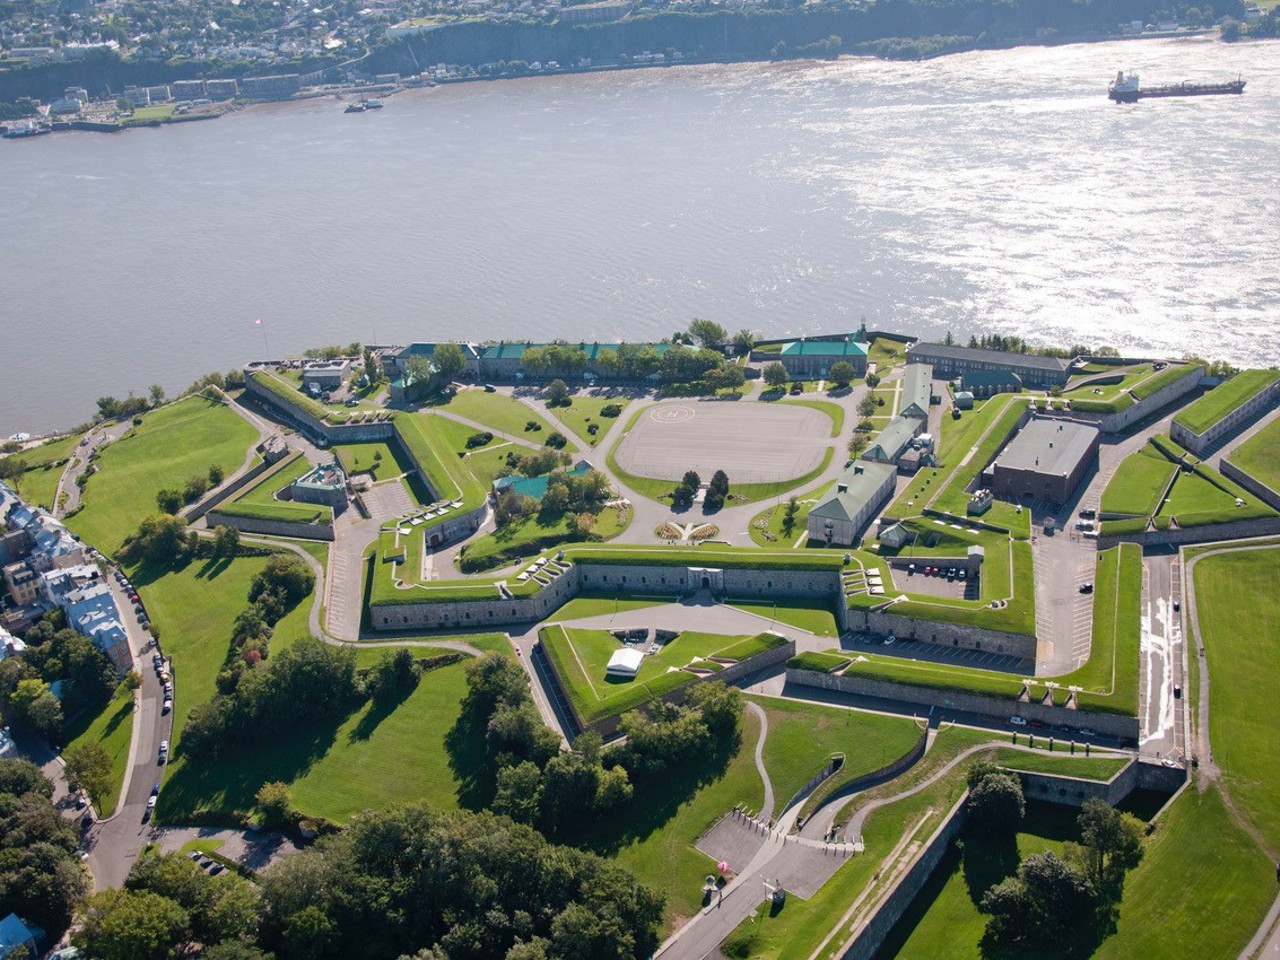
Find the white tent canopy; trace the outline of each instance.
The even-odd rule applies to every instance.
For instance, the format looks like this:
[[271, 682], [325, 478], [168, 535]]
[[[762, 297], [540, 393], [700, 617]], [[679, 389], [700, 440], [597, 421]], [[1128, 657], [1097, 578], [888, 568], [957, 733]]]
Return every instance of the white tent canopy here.
[[607, 674], [617, 676], [636, 677], [644, 658], [643, 653], [637, 649], [631, 648], [618, 649], [611, 657], [606, 668]]

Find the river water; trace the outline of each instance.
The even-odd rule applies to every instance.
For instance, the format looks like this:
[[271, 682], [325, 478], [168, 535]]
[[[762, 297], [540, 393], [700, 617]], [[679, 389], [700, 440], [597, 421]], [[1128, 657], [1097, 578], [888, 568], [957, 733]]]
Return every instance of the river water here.
[[[216, 121], [114, 135], [68, 134], [0, 144], [0, 435], [65, 426], [86, 419], [99, 395], [184, 387], [202, 372], [328, 342], [404, 342], [445, 338], [659, 339], [698, 316], [774, 334], [848, 330], [859, 323], [925, 335], [1016, 332], [1042, 342], [1077, 342], [1272, 363], [1280, 361], [1280, 46], [1187, 39], [977, 52], [916, 64], [853, 60], [830, 63], [741, 64], [468, 84], [403, 93], [378, 112], [346, 116], [332, 100], [254, 107]], [[1246, 95], [1111, 105], [1105, 83], [1118, 68], [1135, 68], [1147, 83], [1246, 76]]]

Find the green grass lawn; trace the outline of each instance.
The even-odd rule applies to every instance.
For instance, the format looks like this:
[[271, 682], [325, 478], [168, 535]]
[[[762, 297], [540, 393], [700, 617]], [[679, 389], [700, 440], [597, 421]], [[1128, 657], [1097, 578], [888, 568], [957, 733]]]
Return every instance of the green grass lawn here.
[[1185, 527], [1256, 519], [1273, 516], [1275, 511], [1207, 465], [1197, 464], [1193, 470], [1179, 472], [1167, 497], [1156, 515], [1158, 523], [1161, 518], [1175, 518], [1179, 525]]
[[[990, 430], [982, 440], [975, 454], [968, 463], [956, 468], [942, 494], [935, 494], [931, 504], [934, 508], [963, 516], [970, 495], [966, 492], [967, 485], [979, 476], [983, 468], [990, 462], [1005, 439], [1012, 434], [1025, 409], [1024, 404], [1012, 402], [1015, 395], [1009, 395], [1010, 399]], [[958, 451], [957, 464], [964, 455], [964, 451]], [[991, 510], [983, 519], [991, 523]]]
[[1275, 588], [1280, 549], [1265, 549], [1198, 558], [1193, 569], [1198, 613], [1213, 691], [1210, 729], [1214, 758], [1225, 773], [1233, 802], [1275, 846], [1280, 846], [1280, 744], [1258, 717], [1259, 705], [1267, 702], [1280, 677], [1280, 601]]
[[16, 489], [25, 502], [53, 509], [58, 484], [67, 461], [74, 453], [83, 434], [76, 434], [56, 439], [13, 455], [27, 464], [27, 471], [17, 480]]
[[787, 508], [787, 500], [782, 500], [758, 514], [752, 520], [750, 526], [750, 534], [753, 541], [760, 546], [792, 546], [807, 530], [807, 520], [810, 510], [820, 502], [835, 485], [835, 480], [818, 488], [796, 495], [798, 508], [793, 525], [789, 533], [784, 530], [783, 524]]
[[639, 788], [623, 816], [611, 816], [604, 822], [593, 822], [576, 843], [601, 853], [631, 872], [640, 881], [666, 894], [664, 934], [670, 932], [694, 914], [701, 904], [701, 885], [708, 873], [714, 871], [715, 863], [695, 848], [696, 841], [737, 803], [758, 810], [763, 801], [763, 785], [752, 759], [759, 730], [758, 720], [750, 712], [743, 716], [741, 745], [725, 745], [724, 753], [699, 764], [689, 764]]
[[1147, 446], [1124, 459], [1108, 484], [1101, 499], [1101, 509], [1104, 514], [1120, 514], [1145, 517], [1153, 515], [1159, 508], [1165, 491], [1179, 467]]
[[397, 444], [391, 444], [384, 441], [375, 441], [357, 444], [346, 444], [338, 445], [333, 448], [348, 475], [367, 473], [371, 474], [375, 482], [386, 480], [413, 471], [413, 465], [405, 460]]
[[[166, 818], [205, 811], [232, 813], [251, 810], [257, 789], [264, 783], [280, 779], [290, 785], [295, 807], [305, 815], [343, 822], [362, 810], [383, 808], [398, 803], [423, 800], [441, 811], [458, 807], [457, 787], [445, 743], [467, 689], [463, 662], [426, 672], [412, 693], [389, 710], [369, 701], [346, 717], [336, 716], [331, 723], [244, 748], [235, 756], [198, 766], [175, 763], [163, 792]], [[357, 649], [357, 667], [373, 667], [389, 648]], [[447, 651], [431, 648], [413, 647], [414, 656], [423, 657]]]
[[1145, 845], [1144, 861], [1127, 877], [1116, 930], [1093, 955], [1093, 960], [1132, 960], [1136, 958], [1195, 957], [1199, 960], [1234, 960], [1255, 932], [1275, 897], [1275, 866], [1254, 844], [1228, 811], [1214, 786], [1200, 792], [1193, 784], [1175, 801]]
[[761, 629], [773, 629], [785, 633], [788, 625], [823, 636], [836, 637], [840, 632], [835, 620], [834, 613], [829, 606], [821, 606], [818, 601], [806, 601], [797, 599], [755, 600], [731, 598], [730, 605], [770, 620], [776, 619], [776, 625], [761, 624]]
[[[174, 714], [174, 746], [180, 745], [182, 727], [191, 708], [212, 698], [215, 691], [215, 679], [227, 655], [234, 618], [248, 605], [248, 593], [252, 579], [265, 565], [267, 559], [254, 557], [225, 561], [195, 561], [174, 572], [143, 566], [130, 571], [131, 581], [138, 588], [154, 624], [160, 631], [162, 651], [173, 660], [175, 683]], [[276, 627], [270, 648], [276, 652], [307, 633], [310, 597], [291, 611]]]
[[557, 620], [564, 621], [606, 615], [651, 607], [667, 602], [659, 599], [600, 594], [583, 592], [560, 608], [555, 615]]
[[1257, 369], [1243, 371], [1209, 391], [1178, 413], [1174, 421], [1196, 434], [1202, 434], [1274, 382], [1280, 377], [1280, 371]]
[[[466, 545], [464, 554], [467, 565], [461, 568], [471, 573], [507, 566], [523, 557], [534, 556], [557, 545], [579, 539], [576, 526], [577, 513], [568, 511], [560, 515], [548, 516], [538, 513], [521, 519], [504, 528], [482, 535]], [[601, 509], [591, 534], [605, 541], [617, 535], [629, 524], [631, 512], [609, 507]]]
[[517, 444], [508, 442], [497, 442], [482, 449], [469, 453], [464, 460], [467, 467], [484, 486], [486, 490], [492, 489], [492, 484], [507, 465], [506, 458], [509, 453], [514, 453], [518, 456], [524, 455], [530, 452], [527, 448]]
[[[505, 433], [541, 445], [554, 429], [539, 413], [512, 397], [499, 393], [488, 393], [479, 388], [468, 388], [460, 390], [445, 402], [431, 402], [430, 407], [483, 424], [491, 430]], [[540, 430], [525, 431], [530, 420], [540, 425]], [[569, 452], [575, 452], [578, 448], [570, 441], [564, 449]]]
[[892, 368], [905, 362], [906, 344], [893, 340], [878, 337], [871, 341], [868, 351], [868, 364], [876, 364], [878, 374], [883, 377]]
[[[623, 414], [630, 401], [625, 398], [612, 398], [605, 396], [593, 396], [585, 394], [573, 394], [570, 406], [554, 408], [553, 414], [557, 418], [584, 442], [591, 447], [595, 447], [613, 425], [616, 418], [602, 417], [599, 412], [606, 406], [614, 405], [623, 408]], [[593, 437], [588, 431], [590, 425], [598, 425], [598, 432]]]
[[783, 805], [821, 768], [833, 753], [845, 754], [845, 764], [837, 775], [842, 781], [878, 770], [907, 753], [919, 739], [921, 730], [914, 720], [770, 697], [752, 697], [765, 711], [770, 725], [763, 756], [775, 793], [775, 817], [781, 813]]
[[173, 115], [177, 104], [156, 104], [145, 106], [135, 107], [129, 119], [136, 122], [146, 122], [154, 120], [163, 120]]
[[657, 654], [646, 656], [635, 678], [612, 677], [605, 672], [609, 658], [624, 645], [604, 630], [566, 628], [554, 623], [540, 631], [541, 641], [566, 694], [585, 725], [617, 715], [696, 680], [696, 675], [682, 668], [699, 658], [697, 666], [714, 671], [721, 667], [705, 658], [720, 656], [736, 660], [747, 659], [784, 640], [767, 634], [751, 638], [686, 631], [660, 648]]
[[312, 466], [305, 457], [299, 455], [291, 460], [287, 460], [230, 503], [221, 504], [219, 509], [223, 512], [230, 514], [304, 523], [311, 523], [323, 520], [332, 521], [334, 511], [329, 506], [296, 502], [291, 499], [277, 499], [276, 495], [311, 470]]
[[1132, 762], [1129, 757], [1094, 753], [1089, 757], [1084, 756], [1083, 747], [1079, 747], [1075, 754], [1070, 753], [1069, 745], [1059, 743], [1055, 751], [1042, 750], [1035, 753], [1007, 748], [998, 750], [994, 758], [995, 763], [1010, 770], [1056, 774], [1106, 782]]
[[[958, 960], [980, 960], [987, 956], [980, 947], [986, 920], [977, 905], [986, 889], [1015, 872], [1020, 861], [1031, 854], [1049, 851], [1061, 854], [1065, 842], [1079, 840], [1075, 808], [1031, 801], [1027, 806], [1027, 815], [1016, 834], [1013, 845], [979, 835], [965, 835], [962, 853], [952, 847], [887, 939], [878, 956], [931, 959], [944, 956]], [[1058, 948], [1036, 952], [1037, 957], [1079, 956], [1080, 945], [1069, 940]]]
[[838, 404], [821, 400], [786, 399], [779, 402], [786, 404], [809, 407], [827, 415], [832, 421], [830, 436], [834, 438], [841, 435], [845, 419], [845, 412], [843, 407]]
[[1276, 456], [1280, 448], [1280, 419], [1277, 419], [1235, 450], [1229, 458], [1231, 463], [1271, 489], [1280, 491], [1280, 457]]
[[84, 509], [66, 521], [69, 527], [83, 539], [105, 553], [114, 553], [143, 517], [158, 512], [155, 497], [161, 489], [182, 488], [192, 474], [206, 475], [211, 465], [218, 464], [228, 476], [243, 465], [247, 449], [257, 440], [257, 432], [226, 406], [197, 397], [190, 397], [146, 414], [136, 434], [106, 446], [97, 462], [99, 469], [89, 480], [84, 495]]
[[122, 682], [112, 697], [97, 711], [86, 711], [65, 729], [66, 747], [72, 747], [91, 740], [100, 743], [112, 761], [112, 778], [105, 796], [90, 796], [100, 818], [110, 817], [114, 813], [125, 774], [131, 740], [134, 700], [132, 692]]

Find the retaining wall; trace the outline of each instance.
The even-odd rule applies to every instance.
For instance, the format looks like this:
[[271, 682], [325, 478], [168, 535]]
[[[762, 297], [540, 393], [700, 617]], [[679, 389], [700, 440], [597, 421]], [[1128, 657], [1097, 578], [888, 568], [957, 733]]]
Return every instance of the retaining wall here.
[[197, 520], [218, 505], [245, 488], [277, 465], [264, 460], [253, 466], [242, 475], [214, 490], [198, 503], [185, 508], [178, 513], [190, 522]]
[[846, 617], [846, 629], [884, 635], [892, 634], [900, 638], [950, 647], [1011, 655], [1026, 659], [1036, 659], [1037, 639], [1032, 635], [998, 631], [974, 626], [943, 623], [909, 617], [893, 613], [849, 608]]
[[[413, 603], [371, 606], [371, 626], [376, 630], [426, 629], [507, 625], [544, 620], [584, 589], [670, 597], [693, 592], [700, 588], [701, 567], [592, 564], [578, 562], [535, 596], [503, 599], [495, 589], [492, 598], [438, 603]], [[839, 573], [780, 571], [724, 568], [708, 574], [718, 580], [713, 589], [729, 596], [760, 598], [825, 598], [839, 608]]]
[[907, 869], [895, 883], [871, 916], [861, 926], [841, 955], [842, 960], [871, 960], [903, 914], [920, 893], [967, 820], [967, 806], [968, 792], [966, 791], [917, 854]]
[[925, 687], [852, 675], [844, 676], [788, 667], [786, 671], [787, 682], [829, 690], [927, 706], [940, 706], [948, 710], [974, 713], [1006, 720], [1015, 715], [1041, 721], [1051, 726], [1075, 730], [1085, 729], [1135, 742], [1139, 735], [1139, 721], [1134, 717], [1020, 701], [1015, 698]]
[[1177, 529], [1149, 531], [1138, 533], [1098, 537], [1098, 550], [1105, 550], [1122, 543], [1136, 543], [1146, 546], [1181, 545], [1280, 535], [1280, 517], [1268, 518]]
[[[929, 728], [927, 724], [917, 741], [907, 753], [881, 768], [859, 776], [837, 786], [827, 795], [820, 798], [814, 810], [810, 812], [809, 817], [834, 800], [865, 790], [876, 784], [894, 779], [911, 767], [924, 755], [928, 746]], [[796, 828], [799, 829], [808, 818], [797, 818]], [[791, 672], [787, 670], [789, 681]]]
[[1118, 433], [1197, 388], [1204, 370], [1197, 366], [1176, 381], [1149, 396], [1137, 401], [1127, 409], [1113, 414], [1103, 414], [1080, 411], [1054, 411], [1049, 409], [1039, 412], [1040, 416], [1053, 417], [1097, 426], [1103, 434]]
[[1254, 415], [1272, 405], [1280, 395], [1280, 380], [1275, 380], [1200, 434], [1195, 433], [1175, 420], [1171, 425], [1170, 434], [1173, 439], [1192, 452], [1198, 455], [1237, 429], [1246, 425], [1254, 419]]
[[1099, 798], [1113, 806], [1124, 800], [1138, 785], [1138, 763], [1134, 760], [1107, 781], [1096, 781], [1064, 775], [1015, 771], [1021, 780], [1026, 799], [1037, 800], [1071, 806], [1082, 806], [1089, 798]]
[[1261, 501], [1274, 509], [1280, 510], [1280, 493], [1271, 488], [1226, 459], [1220, 461], [1220, 472], [1229, 479], [1234, 481]]
[[302, 523], [224, 514], [215, 508], [207, 514], [209, 527], [224, 526], [233, 528], [246, 533], [253, 533], [292, 538], [331, 541], [335, 540], [332, 522]]

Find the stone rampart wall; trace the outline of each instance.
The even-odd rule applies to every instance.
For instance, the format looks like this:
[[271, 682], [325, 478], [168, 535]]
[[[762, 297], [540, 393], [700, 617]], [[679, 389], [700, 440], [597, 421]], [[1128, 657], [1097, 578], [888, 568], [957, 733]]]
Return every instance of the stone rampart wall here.
[[1136, 741], [1139, 734], [1138, 718], [1113, 714], [1019, 701], [1015, 698], [946, 689], [938, 689], [854, 675], [844, 676], [787, 667], [787, 682], [846, 693], [929, 706], [941, 706], [948, 710], [973, 713], [1006, 720], [1015, 715], [1041, 721], [1050, 726], [1076, 730], [1088, 730], [1129, 741]]
[[215, 508], [207, 513], [207, 522], [210, 527], [219, 525], [234, 528], [242, 532], [293, 538], [334, 541], [334, 530], [331, 522], [302, 523], [223, 514]]
[[197, 520], [215, 507], [250, 485], [264, 474], [275, 467], [276, 463], [270, 463], [264, 460], [252, 467], [243, 474], [211, 492], [199, 502], [183, 509], [179, 514], [190, 522]]
[[953, 807], [879, 905], [862, 926], [841, 955], [842, 960], [871, 960], [902, 916], [921, 891], [961, 830], [967, 818], [967, 803], [968, 795], [967, 790]]
[[1263, 502], [1275, 509], [1280, 510], [1280, 493], [1274, 490], [1265, 484], [1226, 459], [1220, 462], [1220, 472], [1229, 479], [1235, 482]]
[[908, 617], [887, 611], [879, 612], [854, 608], [847, 611], [847, 629], [882, 635], [892, 634], [897, 637], [948, 647], [998, 653], [1033, 660], [1036, 656], [1037, 642], [1033, 635], [1004, 632], [973, 626], [944, 623]]
[[1280, 535], [1280, 516], [1239, 522], [1098, 537], [1098, 550], [1105, 550], [1122, 543], [1136, 543], [1147, 546], [1196, 544], [1246, 538]]

